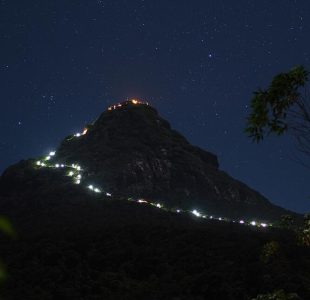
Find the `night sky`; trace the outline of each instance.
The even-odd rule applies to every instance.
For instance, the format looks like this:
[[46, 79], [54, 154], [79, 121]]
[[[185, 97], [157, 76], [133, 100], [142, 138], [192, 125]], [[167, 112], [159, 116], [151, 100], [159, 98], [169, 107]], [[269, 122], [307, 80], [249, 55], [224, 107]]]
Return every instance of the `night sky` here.
[[28, 1], [0, 0], [0, 80], [1, 84], [0, 171], [19, 160], [44, 154], [55, 148], [66, 135], [82, 130], [84, 124], [91, 122], [110, 104], [132, 98], [149, 101], [172, 126], [188, 138], [190, 142], [218, 155], [220, 168], [263, 194], [274, 203], [299, 212], [310, 211], [309, 170], [293, 162], [294, 145], [289, 137], [271, 138], [258, 145], [253, 143], [244, 134], [245, 121], [253, 91], [259, 87], [266, 87], [274, 75], [300, 64], [310, 69], [310, 0], [211, 0], [207, 1], [115, 0], [32, 0]]

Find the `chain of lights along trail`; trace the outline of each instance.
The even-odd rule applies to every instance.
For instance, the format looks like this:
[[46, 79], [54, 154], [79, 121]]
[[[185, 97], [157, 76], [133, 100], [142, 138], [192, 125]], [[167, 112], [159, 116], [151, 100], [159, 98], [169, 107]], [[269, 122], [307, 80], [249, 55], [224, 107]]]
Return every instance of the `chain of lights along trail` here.
[[[239, 220], [237, 221], [228, 219], [228, 218], [210, 216], [198, 211], [197, 209], [189, 210], [176, 209], [176, 210], [165, 207], [160, 203], [151, 202], [144, 199], [139, 199], [135, 200], [131, 198], [128, 198], [128, 201], [133, 201], [133, 202], [152, 206], [167, 211], [173, 212], [177, 214], [184, 213], [190, 213], [198, 218], [216, 220], [221, 221], [225, 221], [242, 224], [266, 228], [264, 227], [272, 226], [272, 224], [263, 223], [252, 220], [252, 221]], [[56, 153], [55, 151], [51, 151], [48, 156], [41, 160], [37, 160], [36, 165], [39, 167], [44, 167], [56, 169], [66, 169], [70, 171], [67, 172], [67, 176], [72, 177], [74, 184], [80, 185], [82, 182], [82, 167], [77, 163], [69, 165], [61, 163], [50, 163]], [[142, 102], [134, 99], [108, 107], [109, 111], [117, 109], [125, 105], [131, 104], [138, 105], [150, 105], [146, 102]], [[108, 197], [112, 197], [111, 193], [105, 191], [99, 187], [90, 184], [85, 187], [91, 191], [98, 194], [104, 194]], [[74, 134], [73, 138], [79, 138], [87, 134], [87, 127], [82, 131], [84, 132]]]

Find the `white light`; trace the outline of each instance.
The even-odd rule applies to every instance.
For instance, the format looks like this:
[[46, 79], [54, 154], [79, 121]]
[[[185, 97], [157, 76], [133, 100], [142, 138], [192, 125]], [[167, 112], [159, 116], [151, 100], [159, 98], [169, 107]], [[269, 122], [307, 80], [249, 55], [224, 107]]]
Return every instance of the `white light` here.
[[255, 221], [251, 221], [251, 223], [249, 223], [253, 226], [256, 226], [256, 222]]
[[76, 184], [80, 184], [81, 181], [79, 179], [75, 181]]
[[146, 200], [140, 199], [139, 198], [138, 203], [148, 203]]
[[222, 220], [221, 216], [220, 218], [218, 218], [219, 221], [223, 221]]
[[46, 160], [50, 160], [51, 158], [52, 157], [48, 156], [47, 155]]
[[192, 212], [195, 216], [200, 217], [201, 217], [201, 215], [197, 210], [193, 210]]
[[157, 202], [156, 207], [161, 208], [162, 208], [162, 205], [158, 203]]
[[106, 196], [111, 197], [112, 195], [113, 194], [107, 193], [106, 192]]
[[45, 163], [41, 163], [41, 166], [46, 166], [46, 164]]
[[64, 168], [65, 167], [64, 164], [61, 164], [61, 168]]
[[244, 221], [242, 220], [239, 221], [240, 224], [244, 224]]
[[88, 129], [86, 128], [85, 128], [82, 133], [82, 135], [85, 135], [87, 133]]
[[73, 136], [78, 137], [82, 136], [81, 135], [80, 133], [77, 133]]
[[205, 219], [206, 217], [207, 219], [206, 215], [201, 216]]
[[79, 179], [81, 179], [82, 175], [81, 177], [81, 174], [78, 174], [77, 177]]
[[56, 164], [55, 167], [58, 168], [61, 166], [58, 164]]
[[179, 213], [180, 213], [180, 209], [177, 209], [176, 212]]
[[268, 224], [264, 223], [259, 224], [263, 227], [267, 227], [267, 225]]
[[93, 185], [89, 185], [88, 187], [91, 191], [92, 190], [94, 189]]
[[68, 174], [69, 176], [73, 176], [74, 174], [73, 170], [72, 172], [71, 170]]
[[81, 169], [81, 167], [80, 166], [76, 166], [76, 168], [79, 172]]
[[213, 216], [210, 216], [210, 219], [213, 219]]
[[96, 188], [94, 188], [94, 192], [99, 193], [101, 193], [100, 189]]
[[40, 163], [42, 162], [38, 161], [35, 163], [39, 166], [42, 164]]
[[51, 151], [49, 154], [51, 156], [53, 156], [57, 153], [55, 151]]

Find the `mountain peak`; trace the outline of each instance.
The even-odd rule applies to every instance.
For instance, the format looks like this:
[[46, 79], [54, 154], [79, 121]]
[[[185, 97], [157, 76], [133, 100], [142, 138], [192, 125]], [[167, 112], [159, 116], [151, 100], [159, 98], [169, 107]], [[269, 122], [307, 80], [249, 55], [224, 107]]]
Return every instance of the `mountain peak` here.
[[274, 219], [285, 213], [284, 209], [274, 206], [263, 196], [219, 169], [218, 159], [214, 154], [190, 144], [185, 137], [171, 128], [170, 124], [159, 115], [156, 109], [147, 102], [133, 99], [109, 106], [107, 110], [103, 112], [95, 122], [85, 128], [82, 133], [67, 137], [61, 144], [55, 157], [56, 161], [70, 164], [79, 163], [85, 171], [83, 176], [85, 181], [100, 187], [116, 196], [149, 199], [163, 203], [170, 207], [181, 207], [188, 209], [196, 207], [211, 214], [222, 215], [229, 217], [259, 217], [266, 220]]
[[130, 106], [150, 106], [148, 102], [139, 100], [137, 99], [131, 99], [109, 106], [108, 109], [110, 111]]
[[[218, 160], [216, 155], [189, 143], [185, 137], [171, 128], [170, 124], [158, 114], [157, 110], [146, 102], [132, 99], [108, 107], [93, 123], [87, 126], [82, 132], [66, 137], [56, 151], [52, 151], [48, 156], [36, 161], [23, 162], [7, 169], [0, 180], [0, 186], [12, 186], [16, 183], [31, 182], [36, 176], [25, 175], [43, 167], [48, 167], [59, 170], [65, 172], [57, 179], [67, 182], [69, 176], [76, 183], [96, 192], [105, 191], [107, 196], [112, 194], [115, 198], [126, 199], [141, 199], [150, 203], [158, 203], [175, 211], [181, 209], [186, 211], [199, 212], [212, 216], [224, 216], [231, 219], [257, 219], [263, 221], [269, 221], [277, 219], [282, 215], [288, 213], [285, 209], [275, 206], [259, 193], [220, 170]], [[54, 187], [48, 179], [46, 183]], [[78, 172], [82, 170], [83, 176]]]

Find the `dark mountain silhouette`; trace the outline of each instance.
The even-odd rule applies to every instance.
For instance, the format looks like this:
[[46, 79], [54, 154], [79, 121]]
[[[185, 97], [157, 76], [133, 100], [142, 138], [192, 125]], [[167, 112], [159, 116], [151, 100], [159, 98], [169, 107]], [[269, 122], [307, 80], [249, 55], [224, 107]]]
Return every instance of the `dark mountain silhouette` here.
[[[275, 226], [266, 228], [205, 219], [185, 210], [196, 209], [207, 214], [235, 218], [254, 218], [258, 220], [274, 220], [288, 211], [273, 205], [261, 195], [220, 170], [216, 156], [190, 144], [165, 121], [158, 114], [154, 108], [142, 103], [126, 102], [119, 106], [111, 107], [81, 133], [66, 138], [56, 152], [44, 157], [22, 161], [8, 168], [0, 178], [0, 214], [9, 217], [17, 233], [17, 238], [9, 239], [0, 235], [0, 256], [7, 266], [8, 277], [0, 294], [7, 300], [20, 299], [118, 299], [150, 300], [165, 299], [183, 300], [196, 299], [251, 299], [257, 295], [280, 289], [290, 292], [296, 292], [304, 299], [310, 298], [309, 275], [309, 248], [298, 246], [293, 232], [280, 230]], [[144, 203], [161, 203], [160, 210]]]
[[[94, 184], [112, 193], [115, 197], [128, 198], [143, 198], [162, 203], [171, 208], [198, 209], [210, 215], [223, 216], [231, 218], [254, 218], [271, 221], [289, 212], [272, 204], [263, 196], [219, 169], [218, 159], [215, 155], [191, 144], [179, 133], [172, 129], [167, 121], [161, 118], [155, 109], [147, 104], [133, 100], [109, 107], [93, 124], [87, 126], [83, 133], [67, 137], [61, 144], [56, 153], [49, 162], [63, 163], [67, 165], [78, 163], [83, 169], [83, 181], [90, 184]], [[23, 177], [25, 164], [18, 164], [6, 170], [0, 181], [13, 184], [16, 176], [22, 181], [31, 181], [31, 178]], [[31, 167], [35, 162], [28, 161]]]

